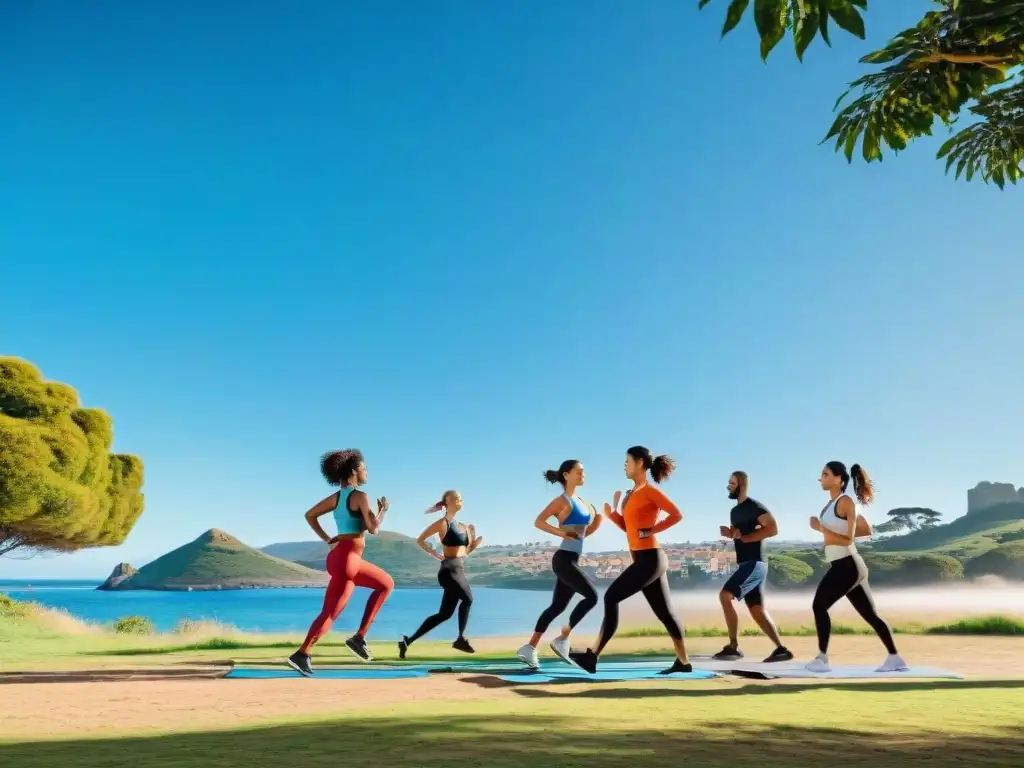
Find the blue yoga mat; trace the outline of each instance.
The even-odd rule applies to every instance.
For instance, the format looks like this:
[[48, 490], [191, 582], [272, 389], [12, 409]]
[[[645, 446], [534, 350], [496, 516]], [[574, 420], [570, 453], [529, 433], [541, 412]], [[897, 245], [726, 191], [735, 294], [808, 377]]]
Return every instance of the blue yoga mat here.
[[[429, 673], [424, 669], [377, 669], [367, 667], [363, 668], [339, 669], [314, 669], [314, 675], [312, 679], [343, 679], [347, 680], [366, 679], [398, 679], [421, 678], [426, 677]], [[301, 677], [299, 673], [287, 667], [275, 668], [253, 668], [235, 667], [224, 677], [236, 679], [281, 679]]]
[[714, 679], [717, 675], [713, 671], [695, 670], [690, 673], [678, 673], [670, 675], [658, 675], [658, 670], [650, 668], [619, 669], [619, 670], [600, 667], [594, 675], [581, 670], [566, 667], [564, 672], [545, 671], [498, 675], [499, 679], [509, 682], [532, 684], [560, 682], [612, 682], [638, 680], [661, 680], [670, 681]]

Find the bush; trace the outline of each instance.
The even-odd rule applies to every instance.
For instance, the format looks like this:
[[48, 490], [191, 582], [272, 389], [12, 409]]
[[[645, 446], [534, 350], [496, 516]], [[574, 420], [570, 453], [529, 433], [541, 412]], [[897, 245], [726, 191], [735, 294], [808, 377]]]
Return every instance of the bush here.
[[911, 554], [888, 554], [864, 553], [863, 557], [870, 571], [870, 582], [875, 585], [908, 586], [960, 580], [964, 575], [964, 564], [952, 556], [931, 553]]
[[814, 568], [805, 562], [792, 556], [777, 554], [769, 554], [767, 558], [768, 572], [767, 579], [769, 584], [781, 588], [792, 588], [808, 584], [814, 575]]
[[136, 616], [128, 616], [117, 620], [114, 625], [113, 629], [115, 633], [120, 634], [142, 635], [151, 634], [156, 630], [152, 621], [146, 617]]
[[1001, 545], [968, 561], [965, 568], [966, 575], [971, 578], [989, 575], [993, 575], [1011, 579], [1024, 579], [1024, 541], [1013, 541]]

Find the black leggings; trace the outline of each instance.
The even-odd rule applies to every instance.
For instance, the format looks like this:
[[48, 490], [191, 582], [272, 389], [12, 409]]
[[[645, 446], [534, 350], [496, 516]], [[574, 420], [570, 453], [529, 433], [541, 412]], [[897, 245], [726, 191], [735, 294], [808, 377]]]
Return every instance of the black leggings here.
[[566, 609], [574, 594], [579, 594], [582, 598], [570, 614], [569, 623], [570, 628], [574, 628], [597, 603], [597, 592], [591, 581], [578, 565], [580, 555], [575, 552], [560, 549], [555, 552], [552, 559], [552, 569], [557, 578], [553, 593], [551, 605], [541, 613], [535, 626], [535, 632], [542, 633], [546, 631], [552, 621]]
[[462, 558], [446, 558], [441, 564], [437, 577], [440, 585], [444, 590], [439, 612], [425, 619], [417, 631], [407, 639], [408, 645], [442, 623], [452, 617], [458, 604], [459, 639], [463, 637], [473, 600], [472, 592], [465, 575]]
[[608, 588], [604, 596], [604, 618], [601, 630], [601, 643], [594, 653], [599, 654], [617, 630], [619, 619], [619, 604], [638, 592], [642, 592], [652, 610], [674, 640], [681, 640], [684, 635], [671, 608], [667, 576], [668, 560], [662, 549], [631, 551], [632, 562]]
[[818, 639], [819, 652], [827, 654], [831, 631], [830, 608], [845, 596], [863, 619], [872, 627], [891, 655], [898, 653], [890, 628], [877, 612], [867, 581], [868, 575], [867, 567], [859, 554], [854, 554], [831, 562], [829, 568], [818, 585], [812, 604]]

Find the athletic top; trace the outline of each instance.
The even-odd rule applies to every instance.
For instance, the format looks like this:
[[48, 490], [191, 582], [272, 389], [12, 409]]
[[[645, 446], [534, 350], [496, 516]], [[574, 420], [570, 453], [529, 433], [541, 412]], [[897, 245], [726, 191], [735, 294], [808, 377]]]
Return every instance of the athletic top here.
[[584, 540], [587, 528], [593, 520], [594, 515], [592, 509], [587, 509], [582, 501], [577, 498], [563, 494], [570, 504], [570, 512], [559, 525], [560, 530], [577, 533], [578, 538], [564, 538], [558, 548], [582, 554]]
[[[442, 545], [448, 547], [453, 547], [468, 546], [469, 542], [468, 530], [460, 530], [457, 523], [453, 525], [451, 522], [448, 522], [448, 526], [444, 535], [440, 540]], [[447, 523], [447, 518], [443, 518], [445, 519]]]
[[[758, 526], [758, 518], [768, 512], [767, 508], [757, 501], [749, 497], [733, 507], [730, 513], [730, 523], [741, 535], [752, 534]], [[734, 541], [737, 563], [762, 560], [762, 541], [750, 542], [745, 542], [735, 539]]]
[[350, 510], [349, 501], [351, 494], [355, 489], [351, 487], [345, 487], [338, 492], [338, 500], [333, 513], [339, 535], [361, 534], [364, 530], [364, 523], [361, 512]]
[[[848, 493], [844, 492], [827, 504], [819, 516], [822, 527], [843, 536], [848, 535], [848, 520], [841, 519], [836, 513], [837, 501], [847, 495], [853, 502], [853, 513], [857, 515], [857, 506], [856, 499]], [[849, 545], [825, 545], [825, 555], [828, 562], [843, 558], [858, 553], [855, 542]]]
[[[649, 485], [644, 485], [639, 488], [628, 491], [623, 504], [623, 511], [621, 515], [613, 512], [611, 519], [626, 532], [629, 550], [638, 551], [660, 548], [654, 535], [676, 523], [681, 514], [675, 504], [668, 499], [661, 491]], [[677, 520], [667, 520], [656, 525], [659, 510], [666, 510]]]

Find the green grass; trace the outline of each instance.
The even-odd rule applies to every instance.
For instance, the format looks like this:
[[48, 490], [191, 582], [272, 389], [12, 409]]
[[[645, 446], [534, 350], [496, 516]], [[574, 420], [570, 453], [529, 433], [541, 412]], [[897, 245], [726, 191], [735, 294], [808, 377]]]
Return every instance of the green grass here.
[[257, 765], [261, 768], [352, 768], [378, 766], [433, 768], [479, 764], [494, 768], [526, 768], [531, 765], [589, 768], [686, 765], [730, 767], [753, 765], [816, 766], [841, 764], [889, 768], [928, 761], [934, 766], [1018, 766], [1024, 763], [1024, 750], [1020, 737], [1024, 723], [1024, 682], [907, 682], [840, 684], [825, 686], [703, 683], [588, 686], [568, 693], [522, 687], [503, 699], [392, 705], [349, 716], [288, 721], [235, 730], [202, 729], [176, 733], [0, 743], [0, 765], [34, 768], [73, 764], [76, 768], [231, 768]]

